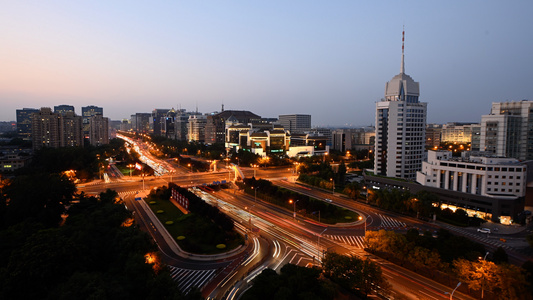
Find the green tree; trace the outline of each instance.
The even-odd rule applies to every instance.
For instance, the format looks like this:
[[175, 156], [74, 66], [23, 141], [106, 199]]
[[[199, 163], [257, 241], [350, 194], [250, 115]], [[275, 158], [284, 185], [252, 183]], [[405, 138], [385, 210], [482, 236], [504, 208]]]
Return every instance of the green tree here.
[[9, 201], [5, 214], [5, 218], [7, 225], [12, 225], [27, 219], [35, 220], [44, 224], [48, 227], [53, 226], [57, 226], [62, 219], [61, 216], [65, 210], [65, 205], [68, 205], [73, 198], [76, 191], [76, 186], [65, 176], [53, 174], [44, 174], [40, 174], [17, 176], [4, 190], [5, 196]]
[[502, 247], [498, 247], [495, 252], [494, 252], [492, 257], [492, 261], [497, 264], [506, 263], [508, 263], [508, 256], [506, 252]]
[[528, 294], [528, 283], [525, 275], [522, 269], [513, 265], [506, 264], [496, 265], [495, 263], [484, 260], [471, 261], [460, 259], [453, 262], [454, 269], [460, 281], [467, 283], [470, 289], [479, 291], [480, 289], [482, 294], [487, 291], [495, 293], [502, 299], [532, 299], [531, 294]]
[[362, 293], [365, 297], [374, 289], [379, 286], [382, 294], [387, 294], [390, 287], [388, 283], [384, 278], [380, 266], [368, 259], [363, 260], [354, 256], [347, 256], [328, 252], [323, 260], [323, 267], [325, 275], [338, 284], [352, 291]]

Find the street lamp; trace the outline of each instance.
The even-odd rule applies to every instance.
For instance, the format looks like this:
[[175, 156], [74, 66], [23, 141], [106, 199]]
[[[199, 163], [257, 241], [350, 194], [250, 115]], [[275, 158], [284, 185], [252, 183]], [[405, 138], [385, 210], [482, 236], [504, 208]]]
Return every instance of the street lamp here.
[[132, 176], [132, 168], [135, 166], [132, 164], [127, 165], [128, 169], [129, 167], [130, 175], [130, 179]]
[[452, 292], [451, 294], [447, 292], [444, 293], [445, 295], [450, 294], [450, 298], [448, 299], [452, 300], [453, 296], [453, 295], [456, 290], [461, 284], [461, 282], [458, 282], [457, 286], [455, 288]]
[[[365, 218], [364, 227], [364, 232], [366, 238], [366, 234], [367, 228], [366, 220]], [[364, 218], [361, 216], [359, 216], [359, 220], [361, 220]]]
[[190, 167], [190, 171], [192, 174], [192, 165], [190, 163], [186, 166]]
[[320, 249], [319, 244], [320, 238], [323, 234], [328, 228], [327, 226], [318, 236], [317, 239], [317, 261], [320, 261]]
[[256, 187], [254, 188], [253, 186], [250, 188], [254, 190], [254, 201], [256, 204], [257, 200], [257, 191], [258, 187]]
[[293, 219], [297, 218], [296, 217], [296, 213], [295, 210], [296, 204], [299, 200], [292, 201], [294, 200], [290, 199], [289, 202], [289, 203], [294, 205], [293, 215]]
[[250, 232], [252, 232], [252, 228], [251, 215], [251, 208], [245, 207], [245, 210], [248, 212], [249, 216], [249, 224]]
[[335, 182], [333, 178], [330, 178], [330, 181], [332, 181], [332, 192], [334, 195], [335, 187]]
[[[481, 298], [483, 299], [484, 294], [484, 290], [483, 285], [484, 281], [482, 281], [481, 288]], [[479, 258], [482, 262], [483, 264], [483, 261], [486, 261], [486, 257], [488, 256], [489, 252], [486, 252], [485, 256], [484, 256], [482, 260], [480, 256]], [[482, 267], [481, 269], [483, 269]]]
[[254, 178], [256, 178], [256, 173], [257, 167], [260, 165], [254, 164], [253, 163], [252, 167], [254, 170]]

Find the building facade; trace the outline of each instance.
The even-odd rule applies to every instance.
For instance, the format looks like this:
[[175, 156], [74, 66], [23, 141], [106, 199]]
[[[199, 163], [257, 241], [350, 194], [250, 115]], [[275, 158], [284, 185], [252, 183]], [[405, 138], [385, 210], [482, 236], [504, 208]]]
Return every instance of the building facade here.
[[74, 112], [69, 110], [70, 111], [64, 111], [60, 113], [54, 113], [60, 116], [60, 147], [84, 147], [84, 142], [82, 126], [82, 116], [77, 116]]
[[188, 136], [187, 138], [189, 142], [195, 142], [204, 143], [205, 141], [205, 131], [207, 120], [207, 119], [206, 115], [190, 115], [189, 117], [188, 128]]
[[96, 115], [104, 116], [103, 115], [103, 108], [101, 107], [91, 105], [91, 106], [82, 107], [82, 113], [83, 131], [84, 137], [85, 139], [89, 139], [90, 122], [90, 118]]
[[489, 152], [499, 156], [512, 157], [521, 160], [533, 160], [533, 101], [522, 100], [524, 101], [504, 102], [493, 103], [490, 114], [482, 116], [480, 135], [480, 150]]
[[468, 144], [472, 142], [473, 137], [473, 133], [476, 132], [476, 128], [480, 128], [480, 124], [476, 123], [463, 123], [451, 122], [443, 125], [442, 128], [441, 141], [443, 142], [464, 144]]
[[154, 109], [151, 114], [150, 125], [153, 134], [159, 136], [164, 135], [166, 119], [167, 115], [170, 110], [171, 109]]
[[425, 139], [425, 144], [426, 148], [437, 149], [440, 145], [441, 141], [442, 125], [438, 124], [427, 124], [426, 126]]
[[91, 145], [96, 146], [100, 146], [105, 144], [109, 144], [109, 130], [110, 132], [109, 123], [109, 118], [97, 115], [90, 118], [90, 128], [89, 141]]
[[376, 129], [375, 160], [374, 173], [382, 176], [402, 178], [415, 181], [417, 171], [421, 170], [425, 147], [425, 134], [426, 126], [427, 104], [419, 101], [419, 83], [414, 81], [411, 77], [404, 72], [404, 64], [403, 41], [402, 42], [402, 56], [400, 73], [392, 78], [385, 86], [385, 98], [376, 103]]
[[291, 133], [303, 133], [311, 131], [311, 115], [301, 114], [289, 114], [287, 115], [279, 115], [278, 121], [283, 128]]
[[151, 114], [149, 113], [136, 113], [135, 115], [131, 115], [131, 126], [132, 130], [136, 131], [136, 132], [145, 134], [149, 133], [150, 129], [150, 124]]
[[527, 166], [516, 159], [491, 156], [464, 156], [460, 158], [452, 157], [452, 151], [428, 151], [428, 161], [423, 163], [422, 169], [417, 175], [417, 181], [420, 185], [439, 189], [444, 192], [451, 191], [464, 194], [465, 200], [471, 195], [483, 196], [485, 200], [472, 201], [465, 206], [463, 203], [444, 203], [442, 208], [463, 208], [472, 215], [496, 219], [503, 223], [508, 224], [516, 215], [522, 211], [526, 190]]
[[59, 106], [54, 106], [54, 113], [57, 113], [62, 115], [66, 115], [67, 112], [70, 112], [75, 113], [75, 110], [74, 106], [70, 105], [57, 105]]
[[206, 116], [205, 140], [207, 144], [221, 143], [225, 143], [226, 137], [226, 128], [236, 124], [256, 124], [261, 123], [261, 117], [249, 111], [230, 110], [226, 110], [219, 113], [210, 114]]
[[17, 132], [22, 138], [26, 140], [30, 140], [31, 139], [32, 127], [32, 115], [39, 112], [39, 109], [29, 108], [24, 108], [22, 109], [18, 109], [16, 110]]
[[375, 127], [366, 127], [363, 128], [337, 129], [332, 132], [332, 149], [334, 149], [343, 152], [353, 150], [358, 150], [373, 149], [375, 142]]

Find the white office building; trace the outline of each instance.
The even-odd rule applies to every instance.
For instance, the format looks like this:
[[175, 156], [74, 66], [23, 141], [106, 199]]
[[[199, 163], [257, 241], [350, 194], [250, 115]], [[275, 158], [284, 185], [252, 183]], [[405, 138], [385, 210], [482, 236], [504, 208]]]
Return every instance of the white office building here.
[[419, 102], [419, 83], [414, 81], [404, 70], [404, 62], [403, 39], [402, 40], [402, 53], [400, 73], [392, 78], [385, 86], [385, 98], [376, 103], [375, 165], [374, 174], [390, 177], [404, 178], [410, 180], [416, 180], [416, 172], [421, 170], [424, 155], [427, 103]]
[[[427, 162], [423, 162], [422, 169], [417, 175], [417, 182], [424, 186], [482, 196], [498, 200], [501, 205], [489, 205], [490, 209], [485, 209], [487, 206], [479, 200], [471, 202], [469, 207], [458, 206], [472, 215], [476, 214], [480, 217], [491, 218], [493, 213], [497, 211], [501, 222], [505, 224], [509, 223], [514, 212], [511, 208], [515, 206], [515, 201], [526, 196], [526, 173], [527, 167], [515, 158], [510, 158], [491, 156], [476, 156], [452, 157], [452, 151], [433, 151], [429, 150]], [[442, 204], [444, 208], [450, 207], [454, 210], [458, 205]]]
[[533, 160], [533, 154], [533, 123], [533, 101], [522, 100], [524, 101], [503, 102], [492, 103], [491, 111], [489, 115], [483, 115], [481, 120], [480, 143], [480, 150], [492, 153], [498, 156], [513, 157], [522, 160]]

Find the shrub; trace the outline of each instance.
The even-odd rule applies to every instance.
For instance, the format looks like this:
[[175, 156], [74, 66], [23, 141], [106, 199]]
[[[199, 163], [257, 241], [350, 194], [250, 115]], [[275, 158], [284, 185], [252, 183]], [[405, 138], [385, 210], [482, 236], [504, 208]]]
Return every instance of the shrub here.
[[226, 245], [224, 244], [220, 244], [216, 245], [216, 248], [221, 249], [227, 248], [226, 247]]
[[164, 213], [164, 210], [160, 210], [156, 211], [157, 214], [161, 214]]
[[167, 225], [171, 225], [175, 223], [172, 221], [166, 221], [165, 224]]

